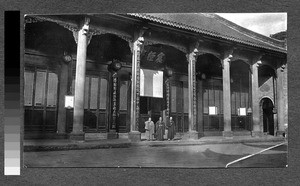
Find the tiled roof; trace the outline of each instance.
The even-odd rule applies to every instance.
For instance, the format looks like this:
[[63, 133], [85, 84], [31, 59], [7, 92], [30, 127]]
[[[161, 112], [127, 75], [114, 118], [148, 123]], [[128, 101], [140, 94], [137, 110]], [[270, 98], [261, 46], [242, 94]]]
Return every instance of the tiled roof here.
[[203, 34], [235, 42], [255, 47], [262, 48], [274, 51], [286, 53], [287, 51], [284, 42], [273, 39], [259, 34], [237, 25], [215, 14], [186, 13], [130, 13], [129, 15], [144, 19], [173, 27]]

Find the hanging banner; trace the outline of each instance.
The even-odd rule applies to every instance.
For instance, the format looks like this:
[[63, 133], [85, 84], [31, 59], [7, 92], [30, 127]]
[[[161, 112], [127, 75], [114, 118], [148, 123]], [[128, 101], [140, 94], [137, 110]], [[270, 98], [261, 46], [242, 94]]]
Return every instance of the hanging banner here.
[[163, 71], [152, 70], [144, 69], [140, 69], [140, 96], [150, 97], [163, 98]]

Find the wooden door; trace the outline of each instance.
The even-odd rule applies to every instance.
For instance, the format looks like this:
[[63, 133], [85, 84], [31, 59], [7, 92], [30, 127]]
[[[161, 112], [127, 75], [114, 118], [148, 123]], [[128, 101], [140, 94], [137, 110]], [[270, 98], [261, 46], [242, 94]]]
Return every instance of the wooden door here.
[[120, 133], [126, 133], [130, 131], [130, 100], [131, 90], [130, 81], [128, 80], [120, 80], [119, 83], [119, 110], [118, 117], [117, 122], [118, 120], [117, 126], [119, 134]]
[[170, 83], [171, 89], [171, 108], [170, 106], [171, 115], [169, 116], [172, 116], [175, 123], [175, 126], [176, 132], [182, 133], [188, 131], [189, 122], [188, 119], [188, 87], [187, 82], [178, 81], [174, 81]]
[[[91, 73], [87, 73], [85, 80], [84, 101], [84, 132], [107, 132], [108, 128], [108, 124], [109, 104], [109, 92], [108, 85], [109, 85], [107, 73], [103, 72], [97, 73], [93, 73], [89, 72]], [[73, 115], [73, 109], [68, 111], [67, 115], [67, 119], [68, 131], [70, 132], [72, 131]], [[71, 92], [73, 96], [75, 92], [75, 77], [73, 77], [72, 84], [72, 90]]]
[[[222, 80], [220, 79], [208, 79], [203, 81], [203, 115], [204, 131], [219, 132], [223, 131], [224, 126], [223, 125], [223, 93]], [[214, 115], [209, 114], [209, 107], [214, 107], [217, 109], [217, 113]]]
[[25, 132], [36, 132], [51, 133], [56, 132], [57, 128], [56, 124], [57, 120], [57, 105], [58, 83], [58, 78], [57, 73], [53, 70], [48, 69], [30, 68], [26, 68], [24, 74], [24, 104], [25, 108], [24, 127]]

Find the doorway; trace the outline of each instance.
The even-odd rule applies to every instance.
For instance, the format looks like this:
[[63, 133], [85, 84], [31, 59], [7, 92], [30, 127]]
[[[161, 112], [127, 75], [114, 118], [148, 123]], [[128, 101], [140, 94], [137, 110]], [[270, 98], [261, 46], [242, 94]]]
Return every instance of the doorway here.
[[274, 122], [273, 109], [274, 107], [272, 101], [268, 98], [263, 98], [261, 101], [261, 112], [263, 123], [263, 131], [265, 134], [274, 135], [275, 132], [274, 127]]
[[164, 104], [164, 100], [163, 98], [145, 97], [140, 97], [140, 118], [139, 131], [141, 132], [145, 132], [145, 121], [147, 121], [150, 116], [152, 120], [155, 123], [160, 119], [158, 118], [163, 116]]

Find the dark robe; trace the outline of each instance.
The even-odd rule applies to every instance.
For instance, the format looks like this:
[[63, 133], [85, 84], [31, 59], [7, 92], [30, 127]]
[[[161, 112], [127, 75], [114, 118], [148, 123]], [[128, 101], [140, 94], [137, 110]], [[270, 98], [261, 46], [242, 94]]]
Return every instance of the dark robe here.
[[174, 139], [175, 133], [175, 123], [172, 119], [172, 121], [169, 121], [167, 125], [168, 131], [168, 139], [172, 139], [170, 140]]
[[164, 140], [165, 129], [165, 125], [163, 121], [159, 122], [161, 121], [157, 121], [156, 126], [156, 136], [157, 140], [162, 141]]

